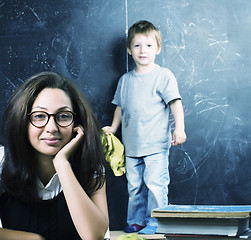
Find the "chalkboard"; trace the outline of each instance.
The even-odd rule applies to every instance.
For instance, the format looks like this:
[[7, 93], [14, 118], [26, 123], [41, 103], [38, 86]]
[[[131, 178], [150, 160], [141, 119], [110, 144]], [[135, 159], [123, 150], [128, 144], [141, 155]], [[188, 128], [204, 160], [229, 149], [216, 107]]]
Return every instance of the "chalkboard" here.
[[[114, 107], [111, 103], [118, 79], [125, 72], [133, 68], [132, 59], [127, 56], [125, 44], [127, 30], [135, 22], [142, 19], [149, 20], [161, 30], [163, 43], [161, 53], [157, 58], [157, 63], [170, 69], [176, 76], [184, 105], [187, 139], [186, 143], [178, 147], [172, 147], [170, 153], [170, 168], [171, 182], [169, 188], [169, 199], [172, 204], [251, 204], [251, 127], [249, 122], [251, 118], [250, 108], [251, 76], [250, 68], [251, 58], [251, 20], [250, 16], [251, 1], [247, 0], [118, 0], [73, 0], [35, 1], [0, 0], [0, 95], [0, 117], [2, 118], [4, 107], [12, 92], [28, 77], [40, 71], [49, 70], [60, 72], [73, 81], [80, 89], [89, 101], [97, 116], [103, 126], [111, 123]], [[108, 170], [107, 191], [111, 231], [121, 229], [126, 225], [127, 199], [126, 176], [116, 177]], [[174, 125], [172, 116], [170, 124]]]

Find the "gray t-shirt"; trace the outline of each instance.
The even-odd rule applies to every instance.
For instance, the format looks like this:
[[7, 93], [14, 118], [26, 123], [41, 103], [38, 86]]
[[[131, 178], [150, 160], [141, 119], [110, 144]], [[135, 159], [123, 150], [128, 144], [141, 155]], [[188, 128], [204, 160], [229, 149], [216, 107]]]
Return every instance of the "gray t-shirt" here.
[[181, 99], [178, 88], [176, 79], [173, 74], [169, 69], [157, 66], [153, 71], [145, 74], [138, 74], [134, 70], [124, 74], [119, 80], [115, 94], [112, 103], [121, 107], [122, 123], [122, 140], [125, 147], [126, 156], [137, 157], [145, 156], [164, 151], [170, 147], [171, 139], [171, 131], [169, 121], [170, 109], [168, 103], [175, 99]]

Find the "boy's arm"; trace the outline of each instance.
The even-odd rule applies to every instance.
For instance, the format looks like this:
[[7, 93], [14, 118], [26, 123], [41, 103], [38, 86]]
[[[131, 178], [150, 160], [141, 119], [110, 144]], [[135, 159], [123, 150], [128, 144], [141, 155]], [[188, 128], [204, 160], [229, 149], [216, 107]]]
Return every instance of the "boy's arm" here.
[[173, 138], [172, 145], [176, 146], [177, 145], [184, 143], [186, 139], [185, 127], [184, 120], [184, 113], [182, 103], [180, 99], [176, 99], [168, 103], [171, 109], [172, 113], [174, 117], [175, 123], [175, 129], [173, 133]]
[[120, 125], [121, 121], [121, 107], [119, 106], [117, 106], [114, 112], [113, 120], [111, 126], [106, 126], [102, 129], [106, 132], [106, 134], [112, 133], [115, 134], [117, 130]]

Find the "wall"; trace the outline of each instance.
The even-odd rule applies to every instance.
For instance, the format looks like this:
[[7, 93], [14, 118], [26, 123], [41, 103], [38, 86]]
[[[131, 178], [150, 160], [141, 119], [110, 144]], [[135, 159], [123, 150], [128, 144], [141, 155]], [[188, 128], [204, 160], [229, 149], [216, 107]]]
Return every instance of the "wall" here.
[[[102, 0], [93, 0], [15, 1], [0, 1], [0, 95], [0, 118], [2, 116], [5, 105], [12, 92], [28, 77], [35, 73], [46, 70], [59, 71], [72, 80], [81, 90], [91, 104], [102, 125], [110, 124], [114, 108], [111, 103], [118, 79], [125, 72], [133, 67], [132, 60], [127, 58], [125, 46], [126, 32], [133, 23], [141, 19], [147, 19], [161, 29], [163, 40], [162, 51], [156, 62], [171, 69], [177, 78], [185, 110], [186, 131], [188, 138], [185, 144], [171, 149], [170, 158], [170, 167], [171, 181], [169, 194], [170, 202], [174, 204], [251, 204], [251, 173], [250, 166], [251, 152], [250, 143], [251, 139], [250, 114], [251, 105], [249, 98], [251, 92], [250, 67], [251, 2], [247, 0], [131, 0], [110, 1]], [[107, 189], [110, 214], [111, 229], [122, 229], [126, 223], [127, 190], [125, 176], [116, 177], [108, 171]]]

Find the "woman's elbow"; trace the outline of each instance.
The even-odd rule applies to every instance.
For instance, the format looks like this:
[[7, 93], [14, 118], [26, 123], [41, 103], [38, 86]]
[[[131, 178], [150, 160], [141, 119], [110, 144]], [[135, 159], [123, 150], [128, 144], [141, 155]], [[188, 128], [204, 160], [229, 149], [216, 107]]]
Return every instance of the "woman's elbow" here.
[[102, 226], [93, 226], [92, 231], [91, 229], [88, 233], [84, 232], [79, 232], [79, 234], [81, 238], [81, 239], [86, 240], [104, 240], [104, 238], [106, 234], [107, 231], [109, 231], [109, 221], [108, 221]]

